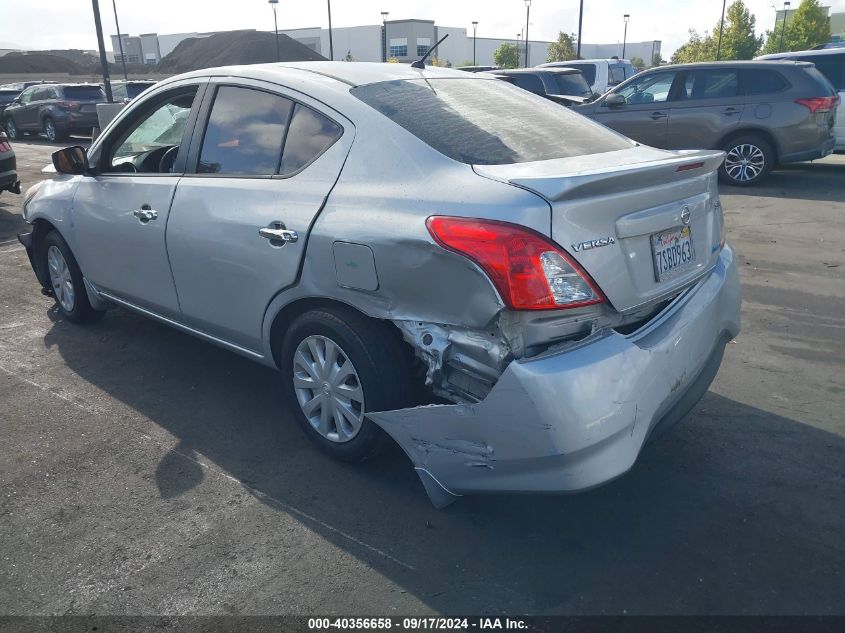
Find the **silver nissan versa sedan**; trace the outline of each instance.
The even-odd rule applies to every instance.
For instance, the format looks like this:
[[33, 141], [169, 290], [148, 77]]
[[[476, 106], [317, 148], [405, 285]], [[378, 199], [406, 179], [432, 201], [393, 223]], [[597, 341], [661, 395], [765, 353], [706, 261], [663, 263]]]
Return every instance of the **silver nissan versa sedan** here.
[[629, 471], [646, 441], [684, 416], [703, 395], [718, 370], [726, 342], [740, 331], [740, 291], [733, 253], [726, 243], [716, 173], [724, 154], [717, 151], [667, 151], [644, 147], [560, 106], [496, 79], [452, 70], [392, 64], [314, 62], [209, 69], [166, 79], [127, 106], [88, 150], [72, 147], [53, 154], [57, 176], [28, 190], [22, 212], [33, 231], [20, 236], [40, 283], [69, 322], [93, 322], [111, 305], [124, 306], [280, 370], [280, 385], [305, 433], [330, 456], [351, 461], [373, 457], [390, 437], [407, 452], [435, 506], [443, 506], [466, 492], [571, 492], [595, 487]]

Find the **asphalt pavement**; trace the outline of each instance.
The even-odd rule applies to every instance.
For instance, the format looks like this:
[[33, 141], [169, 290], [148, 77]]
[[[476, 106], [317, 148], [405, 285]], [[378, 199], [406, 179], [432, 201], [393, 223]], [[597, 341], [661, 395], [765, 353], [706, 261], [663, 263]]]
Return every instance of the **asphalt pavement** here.
[[[22, 196], [0, 195], [0, 614], [343, 614], [395, 615], [413, 613], [651, 614], [845, 614], [845, 282], [845, 155], [777, 171], [764, 187], [723, 190], [729, 240], [737, 252], [743, 287], [743, 331], [729, 347], [715, 384], [689, 416], [664, 438], [646, 449], [629, 475], [595, 491], [571, 496], [469, 496], [440, 512], [431, 506], [407, 459], [398, 449], [363, 466], [334, 463], [312, 448], [285, 407], [276, 372], [119, 308], [96, 325], [83, 328], [64, 321], [38, 287], [16, 235], [24, 226], [19, 214]], [[30, 139], [14, 145], [24, 188], [37, 180], [54, 146]]]

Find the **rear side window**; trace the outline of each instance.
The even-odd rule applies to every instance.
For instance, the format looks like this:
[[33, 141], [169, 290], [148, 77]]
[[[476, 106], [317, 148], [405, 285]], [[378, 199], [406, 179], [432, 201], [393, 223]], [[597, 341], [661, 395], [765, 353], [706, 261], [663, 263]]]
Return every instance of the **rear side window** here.
[[65, 99], [72, 100], [105, 101], [105, 96], [104, 92], [99, 86], [67, 86], [62, 89]]
[[510, 76], [514, 85], [530, 92], [541, 95], [546, 93], [541, 79], [535, 75], [524, 73], [515, 73]]
[[745, 69], [741, 71], [743, 91], [746, 96], [762, 95], [778, 93], [789, 87], [786, 81], [778, 72], [771, 70]]
[[590, 87], [584, 78], [580, 73], [552, 73], [557, 87], [556, 94], [580, 96], [589, 97], [592, 93]]
[[574, 68], [581, 71], [587, 83], [591, 85], [595, 83], [596, 77], [596, 68], [595, 64], [587, 63], [588, 64], [578, 63], [573, 63], [571, 64], [567, 63], [567, 67]]
[[311, 162], [321, 154], [338, 139], [342, 132], [342, 128], [326, 117], [305, 106], [297, 103], [290, 123], [284, 147], [280, 173], [287, 175], [298, 171]]
[[836, 89], [832, 83], [818, 68], [813, 67], [809, 67], [804, 69], [813, 79], [815, 83], [818, 87], [822, 96], [832, 96], [836, 94]]
[[468, 164], [507, 164], [546, 160], [621, 150], [632, 147], [632, 142], [565, 108], [501, 81], [469, 78], [390, 81], [360, 86], [351, 89], [352, 94], [447, 157]]
[[837, 91], [841, 91], [845, 90], [845, 54], [840, 55], [820, 55], [801, 57], [801, 61], [808, 61], [814, 63], [819, 72], [826, 77]]
[[198, 173], [208, 173], [242, 175], [276, 175], [281, 158], [281, 150], [293, 106], [293, 102], [281, 96], [254, 89], [226, 86], [218, 88], [202, 143]]

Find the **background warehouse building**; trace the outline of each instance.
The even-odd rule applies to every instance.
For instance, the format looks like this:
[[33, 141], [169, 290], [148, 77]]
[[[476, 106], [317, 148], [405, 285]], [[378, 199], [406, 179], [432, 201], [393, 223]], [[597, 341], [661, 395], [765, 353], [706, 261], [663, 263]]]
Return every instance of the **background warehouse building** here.
[[[450, 36], [439, 46], [436, 57], [455, 66], [473, 62], [473, 36], [466, 28], [437, 26], [432, 20], [408, 19], [404, 20], [389, 20], [383, 24], [333, 28], [332, 33], [334, 59], [374, 62], [384, 61], [385, 57], [394, 58], [401, 62], [411, 62], [423, 56], [433, 44], [445, 35]], [[160, 34], [153, 33], [131, 36], [124, 33], [121, 37], [127, 63], [156, 64], [185, 39], [209, 37], [215, 32], [195, 33]], [[303, 44], [326, 58], [330, 58], [329, 29], [314, 27], [278, 31]], [[492, 65], [494, 51], [504, 43], [519, 44], [522, 59], [524, 59], [524, 44], [515, 34], [513, 38], [477, 38], [475, 42], [477, 65]], [[627, 58], [638, 57], [650, 62], [655, 53], [660, 53], [660, 41], [627, 42], [625, 49]], [[582, 58], [621, 56], [622, 46], [621, 42], [610, 44], [582, 44]], [[529, 40], [529, 65], [537, 65], [546, 61], [550, 41]], [[120, 47], [117, 35], [112, 35], [111, 40], [116, 62], [120, 60]]]

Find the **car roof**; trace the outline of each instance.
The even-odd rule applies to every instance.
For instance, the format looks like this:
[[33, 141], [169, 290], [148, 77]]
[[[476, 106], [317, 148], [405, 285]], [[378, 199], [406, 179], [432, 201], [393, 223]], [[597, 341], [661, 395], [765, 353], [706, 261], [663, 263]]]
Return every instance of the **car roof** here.
[[784, 59], [792, 57], [833, 55], [841, 55], [845, 54], [845, 49], [841, 47], [837, 48], [833, 48], [810, 50], [797, 51], [769, 54], [757, 57], [755, 60], [769, 60]]
[[810, 62], [785, 60], [746, 60], [744, 61], [721, 61], [699, 62], [680, 64], [672, 64], [657, 66], [647, 69], [642, 72], [650, 72], [668, 70], [704, 68], [724, 68], [728, 67], [741, 68], [758, 68], [762, 67], [779, 68], [801, 66], [811, 66]]
[[515, 74], [531, 74], [542, 73], [571, 74], [580, 73], [581, 71], [575, 68], [565, 67], [539, 67], [515, 69], [500, 69], [489, 71], [493, 74], [506, 74], [510, 75]]
[[471, 79], [475, 77], [482, 80], [489, 79], [477, 77], [480, 73], [468, 73], [460, 70], [428, 66], [423, 69], [414, 68], [409, 64], [395, 63], [304, 61], [245, 65], [210, 68], [179, 75], [180, 78], [228, 75], [243, 77], [274, 79], [290, 78], [291, 72], [310, 73], [329, 78], [352, 87], [387, 81], [422, 79], [449, 78]]

